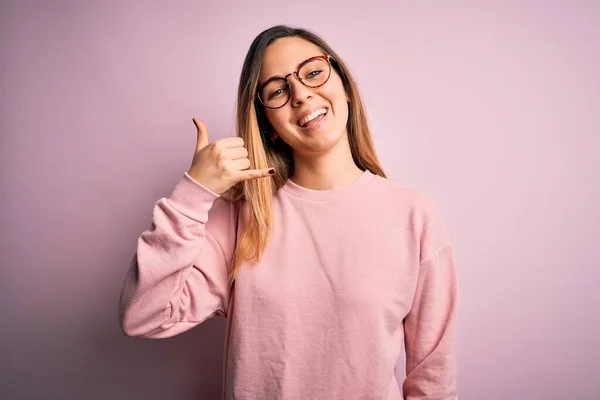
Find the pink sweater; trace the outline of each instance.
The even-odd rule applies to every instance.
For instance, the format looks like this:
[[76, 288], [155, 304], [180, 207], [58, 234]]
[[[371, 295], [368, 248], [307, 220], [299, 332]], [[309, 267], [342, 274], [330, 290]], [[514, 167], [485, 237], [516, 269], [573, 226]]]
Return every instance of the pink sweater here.
[[[274, 198], [274, 228], [270, 242], [258, 266], [243, 265], [233, 286], [229, 287], [226, 279], [236, 239], [237, 208], [184, 174], [169, 196], [158, 200], [154, 208], [152, 226], [139, 237], [137, 251], [126, 277], [120, 301], [120, 322], [125, 335], [152, 338], [170, 337], [190, 329], [215, 315], [227, 316], [223, 392], [223, 399], [252, 400], [387, 400], [408, 399], [457, 400], [455, 344], [455, 326], [457, 314], [457, 278], [454, 250], [437, 207], [424, 193], [365, 171], [360, 178], [342, 188], [324, 191], [308, 190], [289, 180]], [[406, 378], [403, 383], [403, 398], [395, 374], [395, 368], [403, 349], [406, 353]]]

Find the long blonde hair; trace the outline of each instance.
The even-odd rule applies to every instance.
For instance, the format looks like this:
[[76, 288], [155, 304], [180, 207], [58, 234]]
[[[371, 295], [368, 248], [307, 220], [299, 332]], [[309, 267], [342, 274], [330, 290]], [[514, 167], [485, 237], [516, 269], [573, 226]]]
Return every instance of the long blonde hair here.
[[229, 276], [230, 284], [235, 279], [242, 263], [246, 261], [258, 263], [267, 245], [273, 224], [272, 209], [273, 196], [292, 174], [294, 169], [291, 148], [281, 140], [273, 142], [270, 138], [272, 129], [264, 113], [263, 107], [257, 99], [256, 94], [262, 62], [267, 47], [276, 40], [285, 37], [300, 37], [318, 46], [324, 54], [332, 55], [332, 67], [341, 78], [349, 98], [349, 112], [347, 129], [352, 156], [355, 163], [362, 171], [367, 170], [385, 178], [385, 174], [376, 155], [364, 107], [359, 94], [358, 88], [347, 67], [339, 56], [316, 34], [307, 30], [278, 24], [262, 32], [254, 39], [245, 58], [239, 82], [237, 100], [237, 135], [242, 137], [247, 148], [252, 168], [260, 169], [274, 166], [276, 173], [270, 178], [256, 179], [240, 182], [229, 190], [226, 197], [229, 201], [238, 202], [241, 220], [240, 233], [232, 260], [232, 269]]

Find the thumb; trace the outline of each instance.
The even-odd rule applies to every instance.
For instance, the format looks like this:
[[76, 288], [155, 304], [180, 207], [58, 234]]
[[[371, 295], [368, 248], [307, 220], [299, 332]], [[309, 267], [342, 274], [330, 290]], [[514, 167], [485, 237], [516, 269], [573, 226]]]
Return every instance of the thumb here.
[[208, 134], [208, 130], [206, 126], [202, 121], [197, 118], [194, 117], [193, 120], [195, 127], [196, 125], [197, 131], [197, 150], [200, 150], [208, 145], [209, 141]]

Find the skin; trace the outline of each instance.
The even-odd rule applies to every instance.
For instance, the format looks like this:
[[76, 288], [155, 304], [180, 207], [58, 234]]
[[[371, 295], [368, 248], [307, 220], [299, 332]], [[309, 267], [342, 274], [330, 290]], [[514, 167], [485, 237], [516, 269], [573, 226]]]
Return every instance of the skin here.
[[[359, 177], [363, 172], [354, 163], [349, 145], [347, 129], [349, 99], [344, 89], [341, 78], [332, 67], [330, 79], [322, 86], [317, 88], [308, 88], [298, 81], [293, 74], [288, 78], [291, 89], [290, 99], [286, 105], [278, 109], [266, 109], [266, 116], [274, 129], [273, 138], [284, 141], [291, 147], [294, 160], [295, 170], [294, 174], [290, 179], [295, 183], [308, 189], [319, 190], [333, 189], [347, 185]], [[274, 76], [284, 76], [295, 70], [301, 62], [313, 56], [322, 54], [321, 50], [309, 41], [296, 37], [278, 39], [266, 48], [259, 80], [259, 84]], [[297, 125], [298, 118], [305, 112], [321, 105], [329, 108], [327, 117], [317, 129], [308, 131]]]
[[228, 137], [209, 142], [208, 130], [205, 124], [197, 118], [192, 118], [197, 130], [197, 141], [193, 159], [188, 174], [193, 179], [216, 194], [221, 195], [237, 183], [246, 180], [267, 177], [276, 172], [273, 168], [261, 169], [249, 169], [251, 164], [248, 158], [248, 152], [241, 137]]

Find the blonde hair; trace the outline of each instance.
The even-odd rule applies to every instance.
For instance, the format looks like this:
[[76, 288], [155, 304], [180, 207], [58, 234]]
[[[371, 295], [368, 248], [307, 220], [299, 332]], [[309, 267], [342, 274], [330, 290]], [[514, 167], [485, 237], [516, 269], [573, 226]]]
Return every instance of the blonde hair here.
[[277, 25], [262, 32], [253, 41], [245, 58], [239, 82], [237, 100], [237, 135], [244, 138], [252, 168], [260, 169], [274, 167], [277, 172], [270, 178], [255, 179], [240, 182], [229, 190], [226, 197], [230, 201], [238, 203], [241, 220], [240, 233], [232, 260], [232, 269], [229, 275], [230, 284], [234, 281], [242, 263], [246, 261], [258, 263], [267, 245], [273, 224], [272, 209], [273, 196], [292, 174], [294, 169], [291, 148], [281, 140], [274, 142], [270, 140], [270, 125], [264, 114], [263, 107], [257, 99], [256, 94], [263, 57], [267, 47], [276, 40], [285, 37], [300, 37], [318, 46], [324, 54], [332, 55], [332, 67], [341, 78], [346, 92], [349, 98], [349, 111], [347, 130], [353, 160], [360, 169], [367, 170], [385, 178], [385, 174], [376, 155], [364, 107], [359, 94], [358, 88], [347, 67], [338, 55], [316, 34], [307, 30], [283, 25]]

